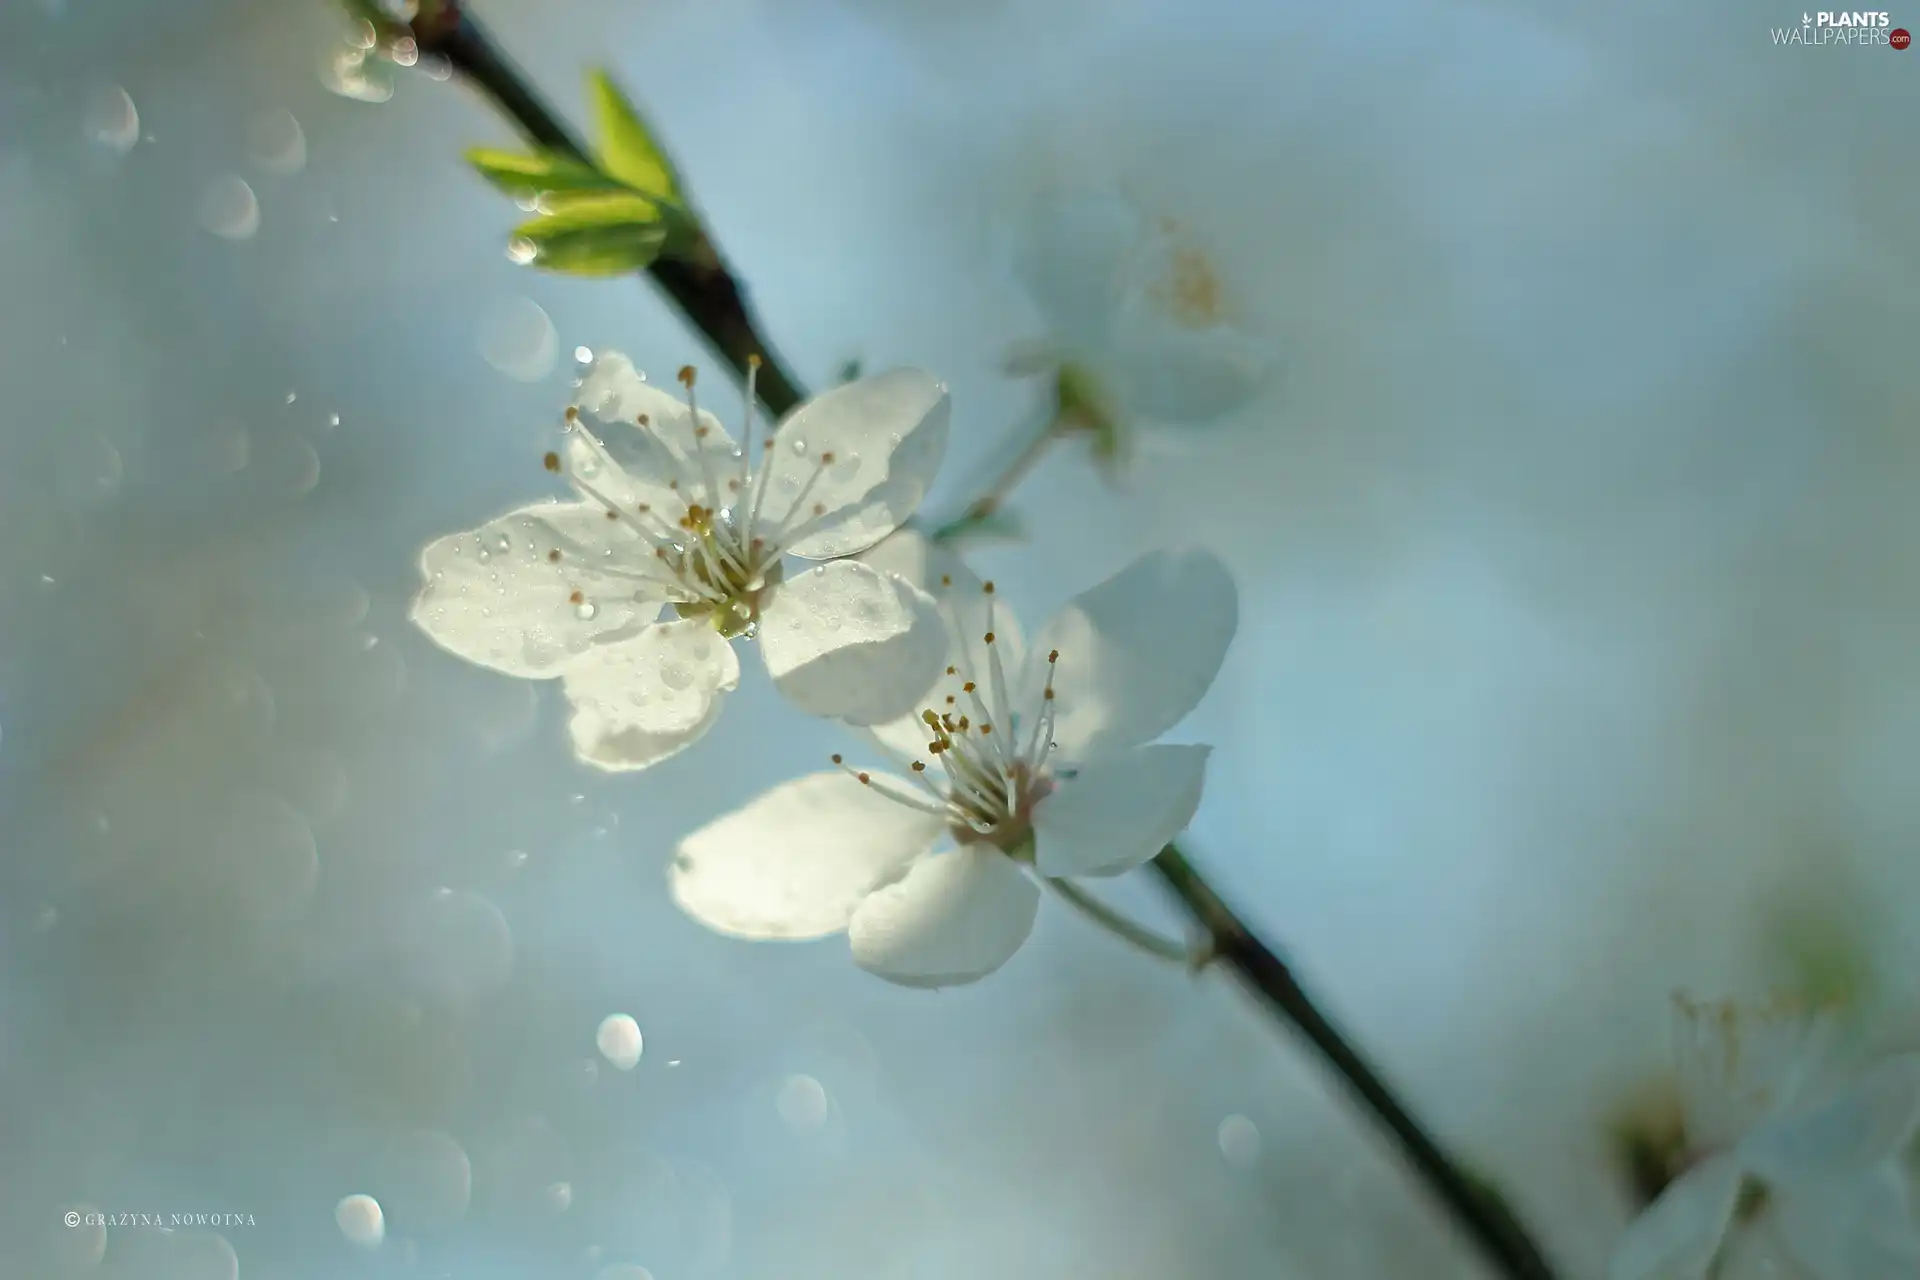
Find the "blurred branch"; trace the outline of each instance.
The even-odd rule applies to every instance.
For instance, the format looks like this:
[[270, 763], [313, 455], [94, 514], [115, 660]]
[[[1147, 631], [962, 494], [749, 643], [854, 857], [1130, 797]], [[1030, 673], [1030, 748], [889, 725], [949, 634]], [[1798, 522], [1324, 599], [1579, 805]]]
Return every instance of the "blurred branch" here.
[[1152, 861], [1152, 869], [1210, 935], [1213, 963], [1231, 968], [1273, 1012], [1302, 1032], [1339, 1076], [1357, 1101], [1370, 1110], [1392, 1135], [1405, 1158], [1457, 1222], [1469, 1233], [1488, 1261], [1513, 1280], [1553, 1280], [1554, 1273], [1540, 1249], [1499, 1194], [1452, 1160], [1312, 1000], [1283, 960], [1228, 907], [1176, 845], [1170, 844]]
[[935, 543], [952, 541], [989, 522], [998, 514], [1005, 499], [1043, 457], [1059, 431], [1060, 422], [1057, 416], [1051, 417], [1021, 443], [1015, 456], [997, 471], [976, 499], [957, 517], [938, 526], [930, 536]]
[[[689, 260], [660, 258], [647, 267], [647, 274], [742, 380], [751, 355], [763, 360], [756, 379], [758, 398], [776, 418], [794, 409], [806, 396], [757, 327], [744, 291], [710, 241], [702, 235], [702, 251]], [[424, 7], [410, 30], [420, 54], [442, 56], [459, 76], [486, 97], [531, 143], [591, 163], [586, 147], [543, 101], [524, 75], [494, 44], [483, 27], [455, 0], [444, 0]]]
[[1149, 955], [1198, 969], [1203, 961], [1190, 947], [1157, 934], [1110, 907], [1068, 879], [1047, 878], [1044, 883], [1072, 906], [1090, 919], [1122, 940]]

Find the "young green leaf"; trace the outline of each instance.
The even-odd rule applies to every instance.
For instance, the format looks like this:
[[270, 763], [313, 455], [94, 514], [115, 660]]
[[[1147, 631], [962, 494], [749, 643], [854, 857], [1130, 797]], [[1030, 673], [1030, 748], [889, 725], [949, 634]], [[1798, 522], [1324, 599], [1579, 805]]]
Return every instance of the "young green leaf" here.
[[678, 176], [663, 150], [655, 143], [648, 128], [638, 112], [605, 71], [593, 71], [588, 78], [588, 94], [595, 121], [598, 163], [607, 174], [640, 192], [679, 202]]
[[618, 192], [624, 189], [621, 184], [587, 163], [559, 153], [543, 150], [528, 154], [489, 149], [473, 149], [465, 157], [480, 175], [502, 191], [514, 196], [552, 192]]
[[525, 223], [513, 232], [515, 239], [527, 242], [534, 249], [533, 264], [546, 270], [580, 276], [608, 276], [625, 274], [645, 268], [656, 259], [668, 233], [657, 204], [634, 193], [573, 195], [560, 202], [552, 213]]

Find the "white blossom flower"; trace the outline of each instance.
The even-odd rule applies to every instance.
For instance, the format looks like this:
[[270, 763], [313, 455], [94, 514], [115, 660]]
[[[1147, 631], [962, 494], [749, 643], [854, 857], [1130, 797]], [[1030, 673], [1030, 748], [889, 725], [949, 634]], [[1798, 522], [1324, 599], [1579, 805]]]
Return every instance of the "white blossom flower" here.
[[1681, 1100], [1690, 1165], [1632, 1225], [1617, 1247], [1609, 1273], [1612, 1280], [1702, 1280], [1732, 1248], [1781, 1269], [1768, 1274], [1806, 1275], [1814, 1280], [1847, 1280], [1920, 1275], [1920, 1234], [1916, 1236], [1909, 1190], [1896, 1161], [1920, 1122], [1920, 1054], [1890, 1057], [1837, 1089], [1819, 1087], [1829, 1023], [1783, 1002], [1757, 1010], [1728, 1004], [1700, 1005], [1681, 999], [1678, 1003]]
[[1062, 414], [1093, 434], [1102, 455], [1124, 448], [1137, 425], [1149, 422], [1193, 427], [1210, 424], [1253, 401], [1268, 385], [1275, 362], [1258, 341], [1235, 323], [1227, 290], [1213, 261], [1177, 221], [1153, 217], [1118, 194], [1100, 193], [1038, 201], [1015, 255], [1015, 270], [1049, 330], [1046, 339], [1016, 349], [1009, 368], [1019, 374], [1055, 373]]
[[[545, 456], [546, 469], [564, 474], [581, 501], [535, 504], [427, 546], [421, 556], [425, 583], [411, 616], [437, 644], [470, 661], [523, 679], [559, 677], [571, 705], [570, 736], [582, 761], [606, 770], [641, 770], [684, 749], [708, 730], [740, 674], [731, 640], [755, 637], [778, 689], [803, 710], [865, 726], [897, 717], [910, 707], [946, 658], [946, 630], [933, 598], [898, 575], [845, 557], [866, 550], [900, 526], [917, 508], [944, 455], [950, 411], [946, 387], [921, 370], [895, 370], [835, 388], [795, 409], [755, 454], [751, 371], [745, 439], [738, 444], [695, 402], [693, 370], [683, 368], [684, 402], [648, 384], [622, 355], [605, 354], [586, 376], [559, 449]], [[829, 562], [788, 576], [785, 556]]]
[[[1187, 826], [1200, 800], [1209, 747], [1153, 743], [1195, 706], [1214, 680], [1237, 624], [1237, 593], [1225, 566], [1208, 551], [1186, 550], [1150, 554], [1075, 599], [1043, 629], [1024, 660], [1011, 613], [997, 604], [992, 583], [980, 584], [954, 562], [939, 571], [938, 588], [955, 633], [951, 662], [916, 714], [876, 728], [873, 735], [903, 766], [896, 775], [849, 765], [784, 783], [683, 840], [669, 874], [672, 895], [685, 912], [720, 932], [751, 939], [811, 939], [846, 930], [857, 965], [902, 986], [935, 987], [973, 982], [999, 969], [1025, 941], [1035, 920], [1040, 890], [1034, 877], [1112, 876], [1143, 864]], [[895, 559], [929, 554], [902, 537], [880, 550]]]

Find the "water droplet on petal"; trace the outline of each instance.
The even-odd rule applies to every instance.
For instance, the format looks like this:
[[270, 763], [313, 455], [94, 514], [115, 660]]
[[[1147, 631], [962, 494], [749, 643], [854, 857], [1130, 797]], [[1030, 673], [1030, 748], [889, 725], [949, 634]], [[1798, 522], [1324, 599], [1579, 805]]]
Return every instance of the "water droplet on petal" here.
[[261, 220], [258, 202], [250, 186], [238, 176], [226, 175], [215, 179], [204, 188], [199, 207], [199, 220], [202, 227], [214, 235], [233, 241], [249, 239], [258, 232]]
[[515, 237], [509, 241], [506, 250], [506, 255], [510, 261], [518, 265], [529, 265], [538, 257], [538, 247], [532, 240], [524, 237]]
[[501, 553], [508, 553], [511, 549], [511, 541], [508, 533], [502, 532], [496, 535], [494, 543], [494, 549]]
[[583, 621], [589, 621], [595, 618], [598, 612], [597, 606], [592, 600], [585, 600], [576, 606], [574, 612], [576, 617]]
[[416, 41], [410, 37], [403, 37], [391, 43], [387, 51], [388, 58], [397, 65], [404, 67], [411, 67], [417, 64], [420, 57]]
[[661, 672], [661, 680], [669, 689], [677, 691], [687, 689], [691, 683], [691, 674], [686, 666], [680, 663], [673, 663], [664, 667]]
[[573, 355], [576, 362], [583, 365], [591, 365], [594, 359], [594, 354], [589, 347], [582, 345], [575, 348]]
[[808, 446], [804, 439], [796, 438], [791, 441], [790, 448], [793, 454], [797, 456], [805, 456]]

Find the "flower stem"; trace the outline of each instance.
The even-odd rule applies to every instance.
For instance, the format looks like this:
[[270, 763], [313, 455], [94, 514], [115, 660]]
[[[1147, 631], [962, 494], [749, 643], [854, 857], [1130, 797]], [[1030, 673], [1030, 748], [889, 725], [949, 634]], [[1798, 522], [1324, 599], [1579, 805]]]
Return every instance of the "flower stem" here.
[[1193, 967], [1197, 961], [1193, 949], [1181, 943], [1161, 936], [1142, 926], [1066, 879], [1048, 878], [1045, 883], [1074, 908], [1117, 937], [1151, 956]]
[[[806, 395], [784, 367], [768, 341], [761, 334], [747, 303], [745, 292], [709, 240], [694, 261], [661, 257], [647, 268], [647, 273], [715, 352], [743, 379], [750, 356], [761, 358], [756, 384], [759, 399], [776, 417], [790, 412]], [[588, 161], [587, 149], [539, 96], [524, 74], [496, 47], [483, 27], [454, 0], [442, 0], [431, 22], [415, 22], [412, 33], [420, 53], [442, 56], [461, 78], [478, 91], [534, 145]]]
[[1408, 1162], [1492, 1264], [1512, 1280], [1553, 1280], [1555, 1274], [1542, 1252], [1498, 1193], [1454, 1162], [1312, 1000], [1286, 963], [1234, 913], [1174, 844], [1168, 844], [1152, 862], [1153, 871], [1205, 929], [1212, 941], [1214, 962], [1231, 968], [1274, 1012], [1306, 1035], [1358, 1101], [1390, 1132]]
[[975, 500], [970, 503], [961, 515], [939, 526], [930, 537], [936, 543], [952, 540], [995, 515], [1008, 494], [1018, 485], [1041, 459], [1059, 433], [1060, 419], [1054, 415], [1028, 435], [1012, 459], [998, 471]]

